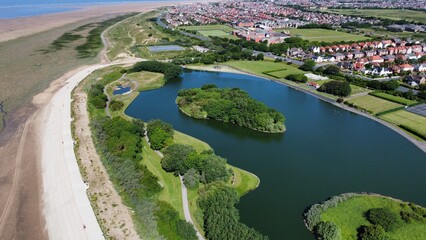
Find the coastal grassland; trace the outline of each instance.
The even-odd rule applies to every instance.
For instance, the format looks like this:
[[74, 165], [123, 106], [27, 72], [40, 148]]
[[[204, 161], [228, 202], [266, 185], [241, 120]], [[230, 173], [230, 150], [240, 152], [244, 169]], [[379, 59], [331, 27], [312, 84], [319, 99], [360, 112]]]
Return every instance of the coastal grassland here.
[[390, 37], [409, 38], [426, 40], [426, 33], [416, 32], [418, 33], [410, 32], [394, 32], [379, 28], [357, 28], [357, 30], [364, 34], [371, 36], [380, 36], [390, 38]]
[[426, 117], [413, 113], [403, 110], [393, 112], [389, 113], [379, 116], [379, 118], [391, 123], [401, 128], [406, 131], [412, 135], [415, 135], [416, 139], [424, 141], [426, 138]]
[[[352, 239], [354, 240], [358, 239], [357, 234], [357, 230], [360, 226], [364, 225], [368, 226], [372, 224], [364, 217], [365, 212], [373, 208], [384, 208], [388, 209], [399, 216], [402, 211], [414, 214], [415, 210], [407, 203], [397, 200], [381, 196], [371, 195], [359, 195], [361, 196], [356, 196], [339, 203], [336, 207], [331, 207], [321, 213], [321, 221], [328, 221], [336, 224], [341, 229], [342, 239], [348, 240]], [[426, 239], [426, 219], [419, 221], [412, 221], [407, 223], [400, 219], [401, 225], [394, 230], [385, 234], [391, 239]]]
[[290, 65], [283, 63], [275, 62], [271, 60], [257, 61], [242, 61], [230, 61], [223, 64], [241, 71], [248, 73], [257, 75], [262, 77], [269, 78], [272, 76], [268, 75], [270, 73], [274, 74], [276, 71], [278, 75], [274, 78], [282, 78], [288, 75], [293, 74], [300, 74], [305, 72], [292, 65]]
[[334, 13], [344, 15], [349, 15], [365, 17], [386, 18], [384, 19], [399, 20], [414, 21], [422, 23], [426, 23], [426, 15], [424, 11], [420, 11], [404, 9], [327, 9], [326, 12]]
[[233, 28], [227, 25], [221, 24], [213, 24], [215, 25], [210, 25], [190, 26], [182, 26], [178, 28], [180, 29], [192, 31], [195, 31], [202, 35], [206, 37], [212, 36], [217, 37], [228, 38], [233, 39], [237, 39], [238, 37], [232, 35], [231, 33], [233, 30]]
[[[80, 38], [68, 43], [64, 43], [65, 47], [53, 52], [44, 52], [53, 42], [64, 34], [72, 31], [76, 29], [80, 26], [89, 24], [93, 22], [98, 22], [102, 19], [98, 17], [77, 22], [43, 32], [0, 43], [0, 102], [4, 101], [4, 112], [11, 113], [26, 104], [30, 103], [33, 97], [47, 88], [52, 81], [59, 78], [65, 73], [80, 66], [93, 64], [97, 60], [93, 58], [80, 59], [75, 47], [84, 44], [84, 38]], [[6, 121], [9, 116], [6, 113]], [[80, 31], [88, 31], [88, 29]]]
[[292, 28], [288, 29], [284, 29], [284, 30], [289, 31], [291, 35], [296, 37], [300, 37], [305, 40], [313, 41], [328, 42], [353, 41], [359, 41], [368, 40], [369, 38], [365, 36], [338, 31], [323, 29], [303, 29]]
[[416, 101], [410, 100], [402, 97], [396, 96], [382, 92], [371, 92], [370, 95], [387, 100], [400, 104], [405, 105], [411, 105], [416, 103]]
[[362, 109], [369, 111], [373, 114], [375, 114], [393, 109], [398, 108], [404, 106], [400, 104], [399, 104], [383, 99], [369, 95], [365, 95], [363, 96], [355, 97], [347, 100], [349, 103], [357, 106]]
[[110, 41], [112, 46], [107, 53], [107, 54], [110, 59], [114, 59], [126, 56], [135, 56], [147, 59], [167, 59], [179, 55], [185, 55], [193, 51], [188, 49], [186, 51], [152, 52], [147, 49], [148, 46], [177, 44], [186, 47], [190, 46], [196, 40], [179, 34], [174, 31], [164, 29], [157, 25], [155, 21], [160, 11], [152, 11], [146, 13], [140, 14], [126, 20], [112, 27], [106, 34]]

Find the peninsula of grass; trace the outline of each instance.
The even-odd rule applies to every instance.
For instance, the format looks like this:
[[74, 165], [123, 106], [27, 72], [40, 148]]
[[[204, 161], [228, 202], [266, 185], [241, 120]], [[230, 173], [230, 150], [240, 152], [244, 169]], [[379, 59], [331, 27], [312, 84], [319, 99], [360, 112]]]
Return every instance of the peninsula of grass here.
[[227, 25], [220, 24], [217, 24], [213, 25], [207, 25], [187, 26], [183, 26], [178, 28], [183, 30], [190, 31], [203, 36], [207, 37], [211, 36], [215, 37], [228, 38], [233, 39], [237, 39], [239, 38], [231, 34], [233, 30], [233, 28]]
[[245, 60], [237, 61], [230, 61], [223, 64], [244, 72], [257, 75], [263, 77], [267, 78], [271, 78], [271, 76], [276, 79], [284, 78], [291, 74], [301, 74], [305, 73], [305, 72], [292, 65], [287, 64], [280, 62], [275, 62], [271, 60], [266, 60], [262, 61], [249, 61]]
[[347, 240], [386, 239], [397, 239], [401, 240], [422, 239], [426, 239], [426, 208], [410, 203], [405, 202], [388, 197], [372, 194], [365, 194], [349, 193], [336, 196], [320, 204], [314, 204], [305, 214], [305, 219], [306, 225], [319, 239], [343, 239]]
[[[138, 232], [142, 238], [156, 239], [162, 236], [168, 239], [193, 239], [192, 231], [183, 219], [183, 208], [180, 179], [173, 173], [165, 171], [162, 165], [162, 158], [152, 149], [144, 137], [144, 124], [139, 120], [134, 119], [124, 113], [125, 108], [136, 98], [139, 92], [161, 87], [166, 83], [162, 74], [142, 71], [125, 74], [126, 69], [115, 66], [98, 70], [91, 74], [82, 82], [83, 88], [88, 94], [88, 107], [94, 139], [97, 150], [114, 184], [126, 204], [134, 210], [134, 219]], [[259, 179], [253, 174], [232, 166], [222, 160], [223, 171], [227, 176], [226, 180], [206, 184], [200, 182], [196, 189], [188, 189], [188, 199], [195, 226], [204, 234], [204, 213], [206, 209], [202, 209], [197, 201], [203, 188], [211, 184], [219, 184], [221, 188], [231, 189], [239, 197], [255, 189], [259, 184]], [[201, 156], [212, 158], [223, 159], [215, 154], [208, 144], [180, 132], [174, 131], [168, 144], [183, 144], [194, 149]], [[123, 108], [118, 111], [109, 110], [113, 118], [108, 117], [105, 107], [107, 99], [106, 92], [112, 99], [124, 103]], [[132, 92], [124, 95], [112, 96], [113, 86], [128, 81], [132, 87]], [[239, 228], [246, 229], [245, 225], [239, 225]]]
[[235, 124], [239, 126], [249, 128], [258, 131], [269, 133], [280, 133], [285, 131], [284, 123], [285, 119], [281, 113], [250, 97], [247, 92], [237, 88], [231, 89], [229, 88], [221, 89], [212, 84], [208, 84], [201, 87], [202, 88], [184, 89], [179, 91], [176, 101], [181, 111], [189, 116], [199, 119], [212, 119], [223, 122]]

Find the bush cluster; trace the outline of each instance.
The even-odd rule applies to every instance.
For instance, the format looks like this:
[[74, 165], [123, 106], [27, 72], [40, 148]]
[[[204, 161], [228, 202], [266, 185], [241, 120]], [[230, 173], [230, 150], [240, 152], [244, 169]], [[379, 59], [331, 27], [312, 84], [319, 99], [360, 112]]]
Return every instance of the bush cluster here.
[[100, 84], [95, 84], [93, 85], [92, 85], [88, 93], [89, 100], [89, 104], [90, 104], [97, 109], [102, 109], [106, 107], [106, 103], [108, 100], [107, 96], [104, 94], [103, 89], [104, 91], [104, 86]]
[[152, 149], [156, 150], [160, 150], [168, 145], [172, 142], [173, 138], [174, 131], [171, 125], [160, 120], [151, 120], [147, 125], [147, 135], [149, 139], [150, 143]]
[[172, 63], [166, 63], [155, 61], [143, 61], [145, 62], [140, 62], [135, 64], [132, 68], [128, 70], [129, 73], [134, 72], [147, 71], [160, 73], [164, 74], [164, 78], [166, 81], [178, 78], [179, 76], [182, 72], [182, 68], [179, 66]]

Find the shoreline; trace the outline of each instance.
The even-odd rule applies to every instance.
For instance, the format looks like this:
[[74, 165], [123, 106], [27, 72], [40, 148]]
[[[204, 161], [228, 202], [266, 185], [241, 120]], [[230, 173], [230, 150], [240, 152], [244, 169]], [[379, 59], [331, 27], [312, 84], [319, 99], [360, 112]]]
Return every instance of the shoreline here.
[[85, 4], [55, 5], [55, 7], [65, 6], [69, 8], [76, 8], [68, 11], [21, 17], [0, 19], [0, 43], [46, 31], [80, 21], [98, 17], [97, 18], [133, 12], [147, 12], [157, 9], [161, 7], [199, 2], [208, 2], [211, 0], [185, 0], [179, 1], [168, 0], [158, 2], [154, 1], [138, 2], [111, 3], [97, 4]]
[[221, 65], [220, 68], [215, 68], [211, 66], [185, 66], [185, 68], [193, 70], [202, 71], [221, 72], [241, 74], [252, 76], [264, 79], [269, 81], [273, 81], [279, 84], [281, 84], [291, 88], [295, 90], [301, 91], [333, 105], [340, 108], [348, 111], [362, 116], [368, 118], [381, 124], [389, 128], [403, 137], [409, 141], [425, 153], [426, 153], [426, 142], [420, 142], [415, 139], [407, 133], [401, 129], [385, 121], [347, 106], [343, 104], [338, 103], [333, 100], [298, 87], [296, 86], [290, 85], [275, 79], [268, 78], [236, 69], [229, 66], [224, 66], [228, 69], [222, 70], [223, 65]]

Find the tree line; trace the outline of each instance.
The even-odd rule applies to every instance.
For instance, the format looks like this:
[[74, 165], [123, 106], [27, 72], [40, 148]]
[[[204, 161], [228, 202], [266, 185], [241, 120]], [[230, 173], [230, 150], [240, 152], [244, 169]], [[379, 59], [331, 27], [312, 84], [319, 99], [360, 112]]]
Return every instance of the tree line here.
[[153, 72], [160, 73], [164, 74], [164, 78], [166, 81], [178, 78], [179, 76], [182, 72], [182, 68], [179, 66], [175, 64], [171, 63], [166, 63], [155, 61], [145, 61], [137, 63], [127, 71], [128, 73], [144, 71], [148, 71]]
[[231, 88], [219, 89], [213, 84], [207, 84], [200, 88], [186, 89], [180, 90], [178, 93], [177, 103], [180, 109], [191, 116], [197, 118], [209, 118], [227, 123], [227, 122], [260, 131], [273, 133], [286, 131], [284, 124], [285, 118], [281, 113], [250, 97], [247, 92], [237, 88], [229, 89]]

